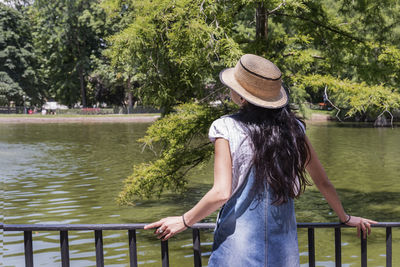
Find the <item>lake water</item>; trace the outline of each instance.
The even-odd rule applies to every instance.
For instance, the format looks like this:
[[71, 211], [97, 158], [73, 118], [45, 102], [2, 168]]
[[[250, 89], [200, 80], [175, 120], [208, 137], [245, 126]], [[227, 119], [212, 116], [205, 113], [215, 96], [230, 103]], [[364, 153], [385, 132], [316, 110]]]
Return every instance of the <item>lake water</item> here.
[[[123, 181], [132, 171], [132, 165], [153, 159], [153, 154], [143, 150], [136, 140], [143, 136], [149, 124], [119, 123], [77, 124], [0, 124], [0, 172], [2, 196], [0, 205], [3, 209], [2, 216], [5, 224], [68, 223], [135, 223], [150, 222], [165, 216], [180, 215], [192, 207], [212, 186], [212, 164], [208, 164], [201, 169], [191, 173], [188, 191], [184, 195], [166, 194], [159, 200], [143, 200], [135, 206], [119, 207], [114, 200], [123, 185]], [[345, 124], [327, 123], [308, 126], [307, 132], [332, 182], [336, 187], [346, 209], [350, 214], [361, 215], [381, 221], [400, 221], [400, 128], [381, 128], [353, 127]], [[296, 202], [297, 222], [336, 222], [337, 218], [314, 187], [309, 187], [304, 195]], [[60, 266], [59, 232], [33, 232], [34, 266]], [[71, 266], [95, 266], [94, 232], [72, 231], [69, 233]], [[105, 266], [128, 266], [128, 251], [127, 232], [123, 231], [103, 231]], [[170, 266], [193, 266], [192, 237], [190, 231], [186, 231], [169, 240]], [[137, 231], [138, 258], [140, 266], [161, 266], [160, 244], [149, 231]], [[3, 238], [2, 261], [5, 266], [24, 266], [23, 245], [23, 232], [0, 232]], [[333, 230], [316, 229], [316, 254], [317, 266], [334, 266], [334, 237]], [[360, 242], [353, 229], [343, 229], [342, 240], [342, 266], [360, 266]], [[369, 266], [385, 266], [385, 229], [375, 229], [368, 241]], [[212, 244], [212, 230], [201, 231], [203, 265], [206, 265]], [[307, 231], [299, 229], [300, 260], [302, 264], [307, 264]], [[399, 266], [400, 229], [393, 229], [393, 266]], [[215, 222], [215, 212], [203, 222]]]

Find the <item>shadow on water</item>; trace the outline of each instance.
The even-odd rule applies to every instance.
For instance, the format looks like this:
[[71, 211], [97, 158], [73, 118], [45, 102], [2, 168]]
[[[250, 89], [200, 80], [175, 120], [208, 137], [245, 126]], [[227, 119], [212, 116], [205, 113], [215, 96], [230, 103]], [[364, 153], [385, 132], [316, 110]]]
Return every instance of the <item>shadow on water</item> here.
[[[202, 194], [206, 193], [210, 188], [211, 190], [211, 185], [207, 184], [195, 184], [187, 188], [184, 192], [180, 193], [165, 193], [159, 198], [144, 200], [135, 203], [135, 206], [139, 207], [148, 208], [152, 207], [155, 205], [163, 205], [167, 206], [172, 205], [179, 210], [181, 210], [182, 205], [191, 207], [199, 201], [198, 197], [202, 196]], [[175, 204], [179, 203], [179, 205]]]
[[[390, 192], [386, 191], [372, 192], [364, 192], [353, 189], [336, 189], [344, 207], [347, 212], [352, 215], [364, 217], [383, 222], [396, 221], [400, 221], [399, 210], [392, 208], [399, 205], [400, 192]], [[327, 203], [320, 192], [314, 189], [309, 188], [296, 202], [296, 207], [297, 217], [299, 222], [337, 222], [338, 219], [336, 215]]]
[[[353, 189], [345, 189], [339, 188], [337, 191], [344, 207], [347, 212], [356, 216], [360, 216], [383, 222], [396, 221], [400, 221], [399, 210], [392, 208], [399, 205], [400, 192], [378, 191], [380, 192], [365, 192]], [[320, 192], [314, 188], [307, 188], [305, 193], [295, 201], [297, 218], [297, 222], [337, 222], [338, 218], [334, 212], [330, 207]], [[157, 199], [147, 200], [137, 204], [135, 208], [145, 209], [156, 206], [167, 207], [172, 216], [181, 214], [182, 210], [189, 209], [198, 202], [203, 192], [207, 192], [211, 187], [208, 185], [201, 184], [189, 189], [182, 194], [164, 194], [161, 199]], [[216, 212], [213, 215], [206, 218], [201, 222], [215, 222]], [[180, 206], [175, 204], [180, 202]]]
[[374, 126], [374, 122], [346, 122], [348, 121], [341, 122], [337, 121], [333, 122], [329, 121], [330, 122], [314, 122], [310, 121], [312, 122], [307, 123], [307, 125], [322, 125], [328, 127], [350, 128], [374, 128], [378, 129], [393, 128], [391, 127], [396, 128], [400, 127], [400, 122], [393, 122], [393, 125], [389, 125], [381, 127], [378, 127]]

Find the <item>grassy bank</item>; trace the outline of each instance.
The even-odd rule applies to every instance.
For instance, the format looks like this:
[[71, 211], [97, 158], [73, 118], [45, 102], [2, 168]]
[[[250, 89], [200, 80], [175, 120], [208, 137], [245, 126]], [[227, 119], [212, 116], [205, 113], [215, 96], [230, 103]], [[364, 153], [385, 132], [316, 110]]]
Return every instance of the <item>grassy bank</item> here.
[[312, 109], [309, 107], [305, 107], [305, 114], [302, 115], [306, 118], [305, 119], [309, 120], [311, 119], [313, 114], [318, 114], [323, 115], [325, 116], [334, 118], [336, 113], [337, 113], [337, 110], [334, 109], [329, 111], [329, 110], [316, 109]]

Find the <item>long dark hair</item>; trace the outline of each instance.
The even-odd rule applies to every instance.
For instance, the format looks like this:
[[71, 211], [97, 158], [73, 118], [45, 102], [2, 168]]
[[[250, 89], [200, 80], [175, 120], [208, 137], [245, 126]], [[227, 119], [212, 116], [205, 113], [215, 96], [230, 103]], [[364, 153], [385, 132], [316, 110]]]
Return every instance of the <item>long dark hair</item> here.
[[305, 167], [309, 158], [309, 148], [306, 142], [304, 129], [300, 123], [304, 125], [304, 122], [296, 117], [288, 105], [284, 107], [276, 109], [269, 109], [256, 106], [250, 103], [246, 103], [240, 110], [237, 118], [244, 124], [251, 140], [254, 153], [253, 164], [255, 168], [256, 182], [257, 188], [263, 188], [267, 182], [274, 192], [274, 198], [273, 205], [279, 205], [285, 203], [291, 198], [299, 197], [304, 191], [306, 186], [311, 184], [306, 178]]

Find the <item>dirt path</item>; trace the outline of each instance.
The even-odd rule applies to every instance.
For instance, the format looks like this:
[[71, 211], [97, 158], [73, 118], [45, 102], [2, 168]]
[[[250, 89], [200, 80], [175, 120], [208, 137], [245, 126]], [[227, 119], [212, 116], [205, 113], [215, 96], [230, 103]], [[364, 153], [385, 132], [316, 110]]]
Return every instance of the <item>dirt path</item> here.
[[84, 117], [86, 116], [79, 117], [81, 116], [75, 117], [50, 117], [51, 115], [48, 117], [0, 117], [0, 124], [11, 123], [106, 123], [125, 122], [140, 123], [153, 122], [160, 117], [159, 115], [127, 116], [106, 116], [100, 115], [97, 117], [92, 116]]
[[[17, 123], [112, 123], [119, 122], [144, 123], [148, 123], [153, 122], [161, 116], [157, 115], [144, 115], [128, 116], [124, 115], [118, 116], [109, 116], [105, 115], [91, 116], [85, 116], [67, 117], [46, 115], [42, 117], [30, 117], [26, 116], [20, 117], [14, 117], [0, 116], [0, 124]], [[325, 114], [313, 113], [307, 121], [312, 123], [325, 122], [330, 120], [330, 116]]]

